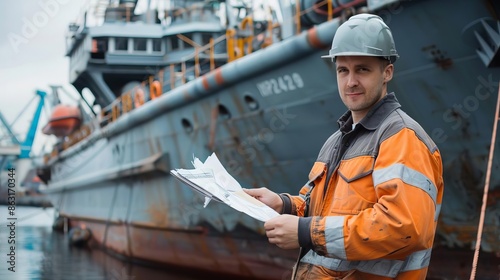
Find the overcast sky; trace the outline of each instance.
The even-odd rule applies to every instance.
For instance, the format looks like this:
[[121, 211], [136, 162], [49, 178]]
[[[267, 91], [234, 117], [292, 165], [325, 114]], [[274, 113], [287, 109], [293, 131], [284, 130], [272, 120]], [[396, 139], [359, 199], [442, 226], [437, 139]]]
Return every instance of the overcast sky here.
[[[0, 111], [10, 124], [18, 117], [16, 116], [21, 115], [12, 128], [18, 136], [19, 140], [23, 141], [30, 125], [39, 99], [38, 97], [30, 103], [38, 89], [51, 93], [50, 85], [60, 85], [73, 94], [74, 98], [78, 96], [75, 90], [69, 83], [69, 59], [65, 57], [66, 49], [66, 37], [69, 23], [77, 21], [81, 23], [82, 15], [86, 8], [100, 0], [0, 0]], [[55, 141], [54, 136], [46, 136], [38, 132], [35, 139], [32, 154], [39, 154], [46, 143]], [[146, 9], [148, 1], [152, 7], [164, 5], [164, 0], [140, 0], [137, 8], [139, 12]], [[39, 131], [46, 124], [49, 117], [48, 106], [44, 110], [38, 126]], [[63, 94], [60, 100], [70, 102], [71, 98], [65, 98]], [[6, 131], [1, 127], [0, 134]], [[50, 150], [47, 144], [46, 152]]]
[[[68, 90], [74, 93], [74, 89], [68, 82], [68, 60], [65, 56], [65, 36], [69, 22], [76, 20], [86, 0], [1, 0], [0, 5], [0, 52], [1, 56], [0, 63], [0, 111], [11, 124], [35, 95], [35, 91], [39, 89], [50, 93], [50, 85], [62, 85]], [[20, 117], [13, 127], [14, 132], [20, 134], [18, 138], [23, 142], [39, 99], [37, 97]], [[44, 144], [50, 138], [37, 134], [32, 152], [38, 153]], [[39, 131], [45, 124], [49, 114], [45, 110], [39, 125]]]

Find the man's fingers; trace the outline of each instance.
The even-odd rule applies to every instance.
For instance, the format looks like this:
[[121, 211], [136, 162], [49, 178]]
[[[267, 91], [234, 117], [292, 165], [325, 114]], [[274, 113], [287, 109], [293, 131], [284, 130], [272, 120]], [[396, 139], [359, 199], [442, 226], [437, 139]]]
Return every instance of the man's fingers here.
[[255, 192], [253, 191], [255, 190], [251, 189], [242, 188], [243, 191], [250, 195], [251, 195]]
[[274, 244], [278, 244], [278, 239], [276, 238], [268, 238], [269, 243]]
[[264, 225], [264, 229], [266, 230], [266, 234], [270, 231], [274, 230], [275, 226], [273, 224], [269, 223], [266, 222]]
[[263, 191], [260, 189], [243, 189], [243, 191], [247, 193], [249, 195], [257, 198], [258, 197], [262, 196], [263, 195]]

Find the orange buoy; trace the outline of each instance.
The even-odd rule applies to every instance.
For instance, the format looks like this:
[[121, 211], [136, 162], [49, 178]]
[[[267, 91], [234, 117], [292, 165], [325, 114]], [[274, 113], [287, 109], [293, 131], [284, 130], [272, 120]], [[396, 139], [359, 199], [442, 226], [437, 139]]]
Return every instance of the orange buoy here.
[[138, 87], [134, 93], [134, 107], [137, 108], [141, 106], [145, 103], [144, 96], [144, 91], [142, 88]]
[[150, 95], [152, 101], [154, 99], [161, 96], [162, 92], [162, 87], [160, 82], [156, 80], [150, 83]]

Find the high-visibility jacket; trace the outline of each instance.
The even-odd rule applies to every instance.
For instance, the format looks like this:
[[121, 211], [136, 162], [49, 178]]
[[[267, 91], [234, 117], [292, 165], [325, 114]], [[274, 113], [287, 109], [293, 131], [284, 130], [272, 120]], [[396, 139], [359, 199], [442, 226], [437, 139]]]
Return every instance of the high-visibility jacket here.
[[301, 216], [299, 220], [299, 243], [303, 253], [296, 269], [296, 279], [425, 279], [428, 266], [443, 195], [442, 161], [438, 148], [417, 122], [402, 111], [394, 93], [389, 93], [352, 129], [352, 119], [349, 111], [339, 119], [340, 129], [325, 142], [309, 175], [309, 181], [300, 191], [299, 197], [283, 193], [284, 212]]

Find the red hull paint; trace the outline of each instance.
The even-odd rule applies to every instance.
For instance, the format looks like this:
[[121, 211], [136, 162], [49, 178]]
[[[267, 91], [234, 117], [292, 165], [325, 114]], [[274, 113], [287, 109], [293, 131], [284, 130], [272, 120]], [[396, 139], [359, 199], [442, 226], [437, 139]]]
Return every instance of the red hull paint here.
[[234, 238], [230, 234], [210, 233], [210, 231], [169, 229], [137, 226], [129, 224], [107, 224], [102, 221], [94, 221], [69, 217], [71, 227], [84, 227], [90, 229], [92, 233], [92, 239], [101, 246], [114, 252], [129, 258], [182, 269], [194, 269], [216, 275], [231, 276], [239, 278], [266, 279], [289, 279], [292, 268], [298, 254], [296, 250], [286, 251], [269, 244], [266, 238]]

